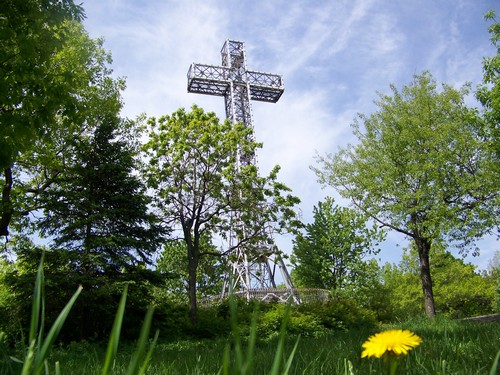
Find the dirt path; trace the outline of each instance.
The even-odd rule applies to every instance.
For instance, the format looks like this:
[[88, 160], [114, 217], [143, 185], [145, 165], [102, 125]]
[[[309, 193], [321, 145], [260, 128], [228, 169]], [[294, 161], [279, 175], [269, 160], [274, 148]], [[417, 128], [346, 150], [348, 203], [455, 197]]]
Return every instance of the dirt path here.
[[482, 323], [499, 322], [500, 320], [500, 314], [493, 314], [491, 315], [479, 316], [475, 317], [465, 318], [462, 320], [469, 321], [478, 322]]

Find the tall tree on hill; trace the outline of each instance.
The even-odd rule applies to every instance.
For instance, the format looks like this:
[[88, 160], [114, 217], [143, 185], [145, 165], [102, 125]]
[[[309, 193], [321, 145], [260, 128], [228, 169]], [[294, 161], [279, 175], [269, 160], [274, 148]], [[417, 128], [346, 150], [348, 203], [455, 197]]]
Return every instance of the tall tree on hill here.
[[360, 143], [351, 145], [334, 155], [318, 158], [322, 168], [315, 168], [320, 181], [336, 188], [343, 197], [351, 199], [357, 208], [371, 217], [381, 225], [401, 233], [413, 241], [419, 256], [420, 276], [427, 315], [434, 316], [435, 312], [429, 257], [433, 246], [456, 240], [462, 245], [462, 250], [467, 252], [475, 239], [487, 233], [496, 223], [495, 201], [498, 197], [497, 178], [492, 171], [494, 160], [491, 149], [484, 143], [476, 112], [464, 105], [464, 98], [469, 92], [467, 85], [458, 90], [446, 85], [438, 93], [435, 82], [430, 73], [415, 76], [411, 84], [400, 90], [391, 85], [392, 95], [381, 95], [377, 103], [379, 110], [369, 116], [361, 115], [352, 127]]
[[[256, 165], [239, 166], [238, 151], [251, 156], [260, 145], [252, 140], [251, 134], [252, 130], [239, 123], [233, 126], [228, 119], [221, 123], [214, 113], [206, 113], [199, 107], [193, 106], [191, 113], [180, 109], [171, 115], [149, 120], [150, 130], [150, 141], [145, 147], [148, 153], [149, 163], [146, 174], [149, 187], [153, 189], [157, 207], [162, 213], [169, 226], [178, 228], [186, 245], [188, 266], [188, 282], [191, 322], [196, 325], [197, 317], [197, 275], [200, 257], [212, 255], [221, 257], [222, 253], [204, 252], [200, 245], [202, 237], [215, 235], [226, 236], [230, 230], [237, 235], [238, 244], [230, 244], [231, 248], [222, 250], [226, 254], [238, 246], [243, 246], [250, 251], [256, 251], [255, 246], [269, 240], [269, 225], [274, 223], [274, 230], [288, 228], [295, 223], [295, 212], [293, 208], [299, 200], [288, 193], [289, 189], [277, 180], [278, 167], [274, 168], [268, 176], [260, 177]], [[238, 226], [233, 220], [237, 213], [241, 221]]]

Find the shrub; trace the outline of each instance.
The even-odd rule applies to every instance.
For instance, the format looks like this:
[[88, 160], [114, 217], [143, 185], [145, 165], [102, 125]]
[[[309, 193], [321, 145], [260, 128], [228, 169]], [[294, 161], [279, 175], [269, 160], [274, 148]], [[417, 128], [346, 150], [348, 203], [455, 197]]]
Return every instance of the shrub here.
[[328, 329], [336, 330], [337, 329], [347, 330], [356, 327], [368, 327], [376, 325], [376, 313], [363, 307], [352, 298], [341, 294], [334, 294], [331, 299], [331, 300], [324, 304], [318, 303], [313, 304], [301, 305], [298, 308], [302, 311], [312, 314], [318, 318], [320, 325]]

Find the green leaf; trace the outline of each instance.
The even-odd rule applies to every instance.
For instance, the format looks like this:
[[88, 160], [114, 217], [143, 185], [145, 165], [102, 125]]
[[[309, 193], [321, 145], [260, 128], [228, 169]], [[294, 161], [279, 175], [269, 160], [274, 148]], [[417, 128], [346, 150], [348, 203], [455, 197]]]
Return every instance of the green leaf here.
[[118, 348], [120, 336], [121, 329], [123, 321], [124, 314], [126, 302], [127, 297], [128, 285], [125, 285], [116, 315], [109, 340], [106, 354], [105, 361], [102, 372], [102, 375], [108, 375], [111, 373], [113, 364]]

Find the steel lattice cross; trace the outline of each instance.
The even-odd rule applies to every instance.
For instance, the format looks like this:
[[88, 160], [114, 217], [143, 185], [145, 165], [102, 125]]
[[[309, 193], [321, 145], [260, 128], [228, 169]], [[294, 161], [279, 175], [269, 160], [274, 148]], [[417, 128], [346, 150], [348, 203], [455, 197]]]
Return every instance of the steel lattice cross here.
[[250, 100], [254, 100], [274, 103], [278, 101], [284, 90], [282, 79], [280, 75], [247, 70], [244, 43], [237, 41], [227, 40], [221, 50], [222, 58], [222, 66], [217, 66], [201, 64], [192, 64], [188, 72], [188, 92], [224, 96], [225, 100], [226, 117], [234, 123], [241, 122], [249, 128], [252, 124]]
[[[280, 75], [247, 70], [244, 43], [227, 39], [221, 51], [222, 57], [222, 66], [218, 66], [192, 63], [188, 72], [188, 92], [220, 96], [225, 98], [226, 117], [231, 120], [233, 124], [240, 122], [249, 127], [253, 127], [251, 112], [250, 100], [254, 100], [274, 103], [278, 101], [284, 90], [283, 81]], [[241, 290], [249, 298], [256, 290], [263, 295], [262, 299], [291, 298], [298, 299], [293, 292], [293, 285], [284, 263], [275, 246], [265, 246], [259, 249], [260, 255], [248, 254], [243, 248], [238, 248], [234, 260], [230, 261], [234, 279], [232, 280], [233, 288]], [[277, 266], [280, 270], [286, 289], [276, 289], [275, 275]], [[240, 164], [256, 163], [253, 155], [240, 155]], [[222, 294], [227, 293], [229, 288], [226, 280]]]

